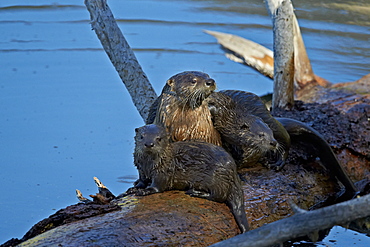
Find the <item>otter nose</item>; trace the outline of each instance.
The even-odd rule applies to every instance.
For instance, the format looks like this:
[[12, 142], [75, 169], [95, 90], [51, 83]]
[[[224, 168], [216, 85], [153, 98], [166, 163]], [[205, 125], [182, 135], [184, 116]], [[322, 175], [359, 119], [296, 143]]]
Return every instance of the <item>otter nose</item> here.
[[276, 147], [278, 143], [276, 143], [278, 142], [274, 139], [270, 141], [270, 145], [273, 147]]
[[215, 85], [215, 81], [213, 79], [209, 79], [207, 80], [206, 81], [206, 86], [211, 87], [209, 86], [214, 86]]
[[147, 142], [143, 145], [145, 145], [145, 147], [150, 148], [154, 147], [154, 143], [152, 142]]

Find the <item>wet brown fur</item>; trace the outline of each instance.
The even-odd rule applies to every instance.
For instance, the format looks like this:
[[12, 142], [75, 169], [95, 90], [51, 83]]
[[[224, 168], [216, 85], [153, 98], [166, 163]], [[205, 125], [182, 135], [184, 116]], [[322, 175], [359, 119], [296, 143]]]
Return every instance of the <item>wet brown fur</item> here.
[[279, 145], [274, 136], [272, 131], [266, 123], [261, 118], [246, 112], [244, 108], [239, 106], [232, 98], [227, 95], [220, 92], [213, 92], [206, 100], [212, 115], [215, 128], [220, 132], [224, 148], [230, 153], [237, 162], [238, 168], [251, 167], [259, 163], [269, 166], [268, 159], [279, 153]]

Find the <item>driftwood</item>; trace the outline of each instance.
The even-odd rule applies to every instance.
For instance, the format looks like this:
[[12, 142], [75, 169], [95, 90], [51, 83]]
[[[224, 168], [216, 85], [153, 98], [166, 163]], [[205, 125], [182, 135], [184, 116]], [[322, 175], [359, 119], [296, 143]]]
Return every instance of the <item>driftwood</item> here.
[[[273, 80], [274, 64], [273, 51], [257, 43], [239, 36], [227, 33], [217, 32], [208, 30], [204, 30], [204, 32], [215, 37], [223, 50], [225, 51], [225, 56], [231, 60], [248, 66], [254, 69], [260, 73]], [[315, 74], [308, 73], [308, 71], [312, 70], [310, 62], [303, 54], [307, 52], [295, 51], [297, 46], [299, 50], [304, 44], [295, 40], [301, 40], [303, 41], [301, 36], [299, 37], [295, 35], [294, 38], [294, 52], [295, 56], [294, 60], [295, 72], [295, 85], [296, 89], [301, 89], [307, 85], [316, 84], [324, 87], [328, 87], [332, 85], [331, 83]]]
[[[21, 241], [29, 240], [18, 246], [45, 246], [54, 245], [85, 246], [89, 245], [104, 246], [114, 246], [183, 245], [207, 246], [234, 236], [238, 234], [237, 226], [229, 210], [226, 205], [198, 198], [189, 197], [182, 192], [173, 191], [142, 197], [127, 196], [109, 205], [105, 199], [109, 195], [106, 187], [95, 179], [99, 189], [99, 194], [92, 196], [96, 202], [88, 202], [81, 194], [77, 195], [87, 203], [74, 205], [66, 208], [39, 223], [38, 227], [31, 229]], [[280, 173], [261, 167], [255, 167], [241, 171], [241, 175], [244, 182], [245, 203], [249, 222], [252, 229], [257, 229], [267, 223], [281, 224], [277, 221], [295, 214], [287, 201], [291, 200], [305, 210], [310, 209], [333, 203], [331, 200], [336, 197], [341, 190], [340, 184], [331, 178], [329, 173], [320, 167], [319, 162], [302, 154], [294, 155], [301, 150], [293, 149], [287, 164]], [[110, 25], [116, 26], [111, 13], [104, 0], [86, 0], [85, 4], [91, 12], [99, 12], [101, 16], [91, 13], [92, 20], [102, 24], [103, 30], [94, 28], [100, 38], [106, 39], [108, 34], [105, 30], [110, 30]], [[369, 158], [364, 157], [365, 166], [354, 166], [346, 169], [356, 182], [367, 177], [370, 169]], [[364, 124], [366, 131], [370, 110], [360, 117], [355, 110], [359, 108], [346, 107], [342, 117], [350, 119], [359, 124]], [[338, 115], [332, 105], [326, 105], [325, 115]], [[141, 105], [138, 109], [142, 117], [145, 118], [149, 105]], [[127, 64], [127, 57], [121, 57], [126, 65], [122, 70], [132, 70], [131, 63]], [[306, 215], [312, 218], [308, 212], [298, 214], [292, 217], [300, 218]], [[112, 46], [113, 39], [108, 42], [102, 41], [102, 45]], [[132, 93], [139, 92], [140, 97], [149, 97], [140, 91], [128, 91]], [[348, 149], [344, 146], [337, 147], [337, 151], [341, 152]], [[311, 122], [319, 120], [317, 116], [306, 115], [312, 117]], [[326, 226], [343, 222], [341, 218], [338, 222], [329, 222]], [[338, 126], [333, 126], [331, 130], [339, 132], [344, 130], [335, 130]], [[285, 240], [301, 234], [284, 237]], [[117, 72], [120, 65], [114, 62]], [[124, 56], [131, 52], [121, 51]], [[263, 235], [262, 239], [266, 240], [269, 235]], [[364, 104], [370, 105], [364, 98]], [[358, 199], [348, 203], [357, 203]], [[106, 34], [99, 36], [100, 31]], [[229, 241], [237, 241], [239, 237]], [[337, 143], [335, 138], [331, 143]], [[301, 107], [298, 111], [306, 110]], [[365, 146], [368, 139], [364, 139]], [[359, 133], [356, 129], [353, 134]], [[355, 213], [354, 219], [359, 216]], [[322, 222], [322, 217], [317, 219]], [[120, 31], [116, 27], [115, 32]], [[353, 219], [348, 216], [347, 220]], [[129, 55], [131, 59], [137, 60]], [[275, 227], [268, 225], [264, 227]], [[276, 239], [279, 242], [284, 240]]]
[[204, 30], [204, 32], [211, 35], [215, 37], [221, 45], [223, 49], [226, 53], [224, 55], [233, 61], [244, 64], [253, 68], [264, 75], [272, 79], [274, 74], [273, 57], [273, 52], [269, 49], [259, 44], [249, 40], [240, 37], [235, 35], [212, 31], [208, 30]]
[[[356, 102], [356, 104], [362, 102], [361, 98], [370, 98], [370, 74], [366, 75], [358, 80], [354, 82], [332, 84], [323, 78], [313, 74], [314, 80], [310, 81], [311, 76], [305, 75], [302, 68], [299, 72], [296, 68], [295, 73], [295, 78], [306, 78], [306, 80], [296, 81], [297, 84], [295, 88], [295, 99], [303, 101], [307, 103], [320, 103], [333, 102], [334, 104], [339, 100], [343, 103], [350, 101]], [[231, 34], [206, 30], [205, 32], [215, 37], [223, 50], [227, 53], [224, 55], [231, 60], [251, 67], [264, 75], [269, 74], [273, 74], [273, 52], [270, 50], [256, 43], [238, 36]], [[304, 62], [295, 59], [295, 68], [299, 62], [301, 67], [310, 67]], [[269, 78], [273, 79], [272, 77], [268, 76]]]
[[[265, 47], [252, 41], [243, 38], [235, 35], [224, 33], [205, 30], [205, 32], [215, 37], [225, 52], [225, 56], [231, 60], [249, 66], [264, 75], [272, 79], [274, 78], [274, 55], [272, 51]], [[297, 19], [294, 13], [290, 13], [293, 22], [291, 31], [293, 31], [294, 57], [294, 79], [295, 85], [298, 90], [310, 84], [316, 84], [327, 88], [331, 83], [324, 79], [314, 74], [310, 61], [308, 57]], [[272, 18], [274, 18], [277, 7], [283, 1], [267, 0], [265, 2], [269, 13]], [[290, 37], [292, 33], [285, 33], [288, 34], [286, 38]]]

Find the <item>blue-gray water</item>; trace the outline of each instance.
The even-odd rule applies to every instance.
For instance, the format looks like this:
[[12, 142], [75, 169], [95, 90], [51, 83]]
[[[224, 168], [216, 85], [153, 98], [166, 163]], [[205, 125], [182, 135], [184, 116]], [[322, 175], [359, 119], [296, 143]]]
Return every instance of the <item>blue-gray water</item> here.
[[[143, 123], [117, 73], [109, 61], [89, 23], [89, 14], [81, 0], [38, 1], [18, 0], [0, 0], [0, 181], [2, 189], [2, 198], [0, 202], [0, 244], [13, 237], [20, 238], [34, 224], [63, 207], [76, 203], [75, 189], [80, 189], [86, 196], [97, 192], [92, 178], [96, 176], [116, 194], [124, 191], [138, 174], [132, 164], [133, 140], [133, 129]], [[208, 73], [217, 81], [219, 89], [241, 89], [260, 94], [272, 91], [271, 81], [249, 68], [225, 59], [214, 38], [203, 33], [204, 29], [233, 33], [272, 48], [271, 21], [262, 1], [252, 0], [245, 1], [197, 0], [172, 1], [164, 0], [108, 0], [109, 4], [126, 38], [134, 50], [141, 65], [158, 92], [170, 76], [185, 70], [200, 70]], [[368, 1], [332, 1], [325, 3], [314, 1], [295, 1], [294, 5], [315, 73], [332, 82], [354, 81], [370, 72], [370, 5]]]

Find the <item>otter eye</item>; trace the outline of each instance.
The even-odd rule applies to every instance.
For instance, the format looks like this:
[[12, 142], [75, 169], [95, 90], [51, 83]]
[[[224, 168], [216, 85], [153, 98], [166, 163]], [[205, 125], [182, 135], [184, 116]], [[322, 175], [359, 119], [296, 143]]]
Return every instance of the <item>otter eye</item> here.
[[156, 139], [158, 140], [156, 141], [161, 142], [162, 139], [160, 137]]
[[197, 79], [195, 78], [193, 78], [191, 82], [193, 84], [197, 83]]
[[144, 139], [144, 136], [142, 135], [141, 134], [140, 139]]

